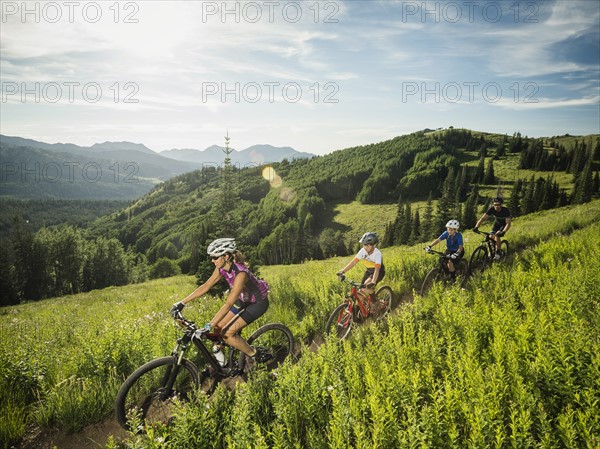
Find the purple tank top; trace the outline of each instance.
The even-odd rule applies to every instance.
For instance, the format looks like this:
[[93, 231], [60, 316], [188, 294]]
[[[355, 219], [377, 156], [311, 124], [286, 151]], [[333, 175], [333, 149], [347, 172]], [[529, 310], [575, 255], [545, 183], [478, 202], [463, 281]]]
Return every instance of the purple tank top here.
[[223, 270], [223, 268], [219, 269], [220, 274], [224, 277], [230, 287], [233, 287], [236, 275], [240, 272], [245, 272], [248, 277], [246, 284], [238, 299], [245, 303], [254, 303], [258, 300], [266, 299], [269, 289], [268, 283], [262, 279], [258, 279], [245, 265], [234, 262], [230, 271]]

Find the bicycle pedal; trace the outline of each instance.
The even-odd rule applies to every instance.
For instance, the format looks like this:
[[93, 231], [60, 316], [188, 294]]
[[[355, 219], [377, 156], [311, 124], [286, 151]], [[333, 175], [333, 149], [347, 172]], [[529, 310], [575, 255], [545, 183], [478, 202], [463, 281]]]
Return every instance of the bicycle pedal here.
[[236, 369], [232, 369], [229, 374], [229, 377], [233, 378], [243, 374], [243, 370], [242, 370], [238, 368], [234, 368]]

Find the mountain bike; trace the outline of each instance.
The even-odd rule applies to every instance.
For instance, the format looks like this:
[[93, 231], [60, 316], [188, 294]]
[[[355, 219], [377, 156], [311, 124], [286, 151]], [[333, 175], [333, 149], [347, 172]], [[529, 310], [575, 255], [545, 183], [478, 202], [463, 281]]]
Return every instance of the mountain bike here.
[[462, 259], [457, 263], [453, 264], [455, 265], [456, 278], [453, 278], [448, 267], [448, 261], [453, 260], [450, 253], [449, 254], [431, 249], [427, 252], [430, 254], [439, 256], [438, 261], [438, 265], [430, 270], [425, 277], [421, 287], [420, 293], [423, 297], [437, 281], [449, 285], [455, 284], [462, 287], [466, 282], [469, 272], [467, 263]]
[[476, 230], [472, 231], [478, 234], [486, 236], [485, 237], [481, 244], [473, 252], [469, 261], [469, 269], [471, 274], [481, 273], [495, 262], [501, 262], [506, 259], [509, 249], [509, 243], [506, 239], [501, 241], [501, 251], [499, 254], [499, 259], [495, 259], [496, 253], [496, 243], [489, 233]]
[[[218, 383], [226, 378], [247, 375], [254, 369], [260, 367], [270, 371], [278, 367], [293, 351], [293, 335], [285, 325], [277, 323], [265, 324], [254, 332], [246, 341], [254, 347], [266, 351], [270, 358], [264, 363], [259, 364], [238, 350], [228, 345], [220, 333], [200, 328], [192, 321], [185, 319], [179, 311], [175, 318], [176, 323], [183, 329], [183, 336], [179, 337], [171, 355], [159, 358], [148, 362], [137, 369], [125, 380], [116, 397], [115, 410], [117, 420], [123, 428], [128, 429], [131, 419], [141, 420], [145, 427], [159, 423], [168, 424], [174, 413], [173, 401], [189, 401], [196, 390], [206, 381], [211, 381], [208, 393], [212, 393]], [[208, 366], [200, 373], [197, 365], [185, 356], [192, 343], [197, 347], [199, 357], [205, 361]]]
[[380, 320], [388, 314], [392, 306], [393, 296], [393, 290], [388, 286], [382, 286], [373, 294], [366, 296], [359, 293], [359, 289], [365, 286], [354, 281], [346, 279], [346, 276], [340, 276], [340, 280], [351, 285], [350, 292], [346, 294], [342, 303], [336, 307], [329, 317], [326, 324], [325, 330], [327, 335], [334, 332], [337, 338], [341, 340], [347, 337], [351, 332], [352, 326], [354, 322], [362, 321], [368, 318], [372, 318], [376, 320]]

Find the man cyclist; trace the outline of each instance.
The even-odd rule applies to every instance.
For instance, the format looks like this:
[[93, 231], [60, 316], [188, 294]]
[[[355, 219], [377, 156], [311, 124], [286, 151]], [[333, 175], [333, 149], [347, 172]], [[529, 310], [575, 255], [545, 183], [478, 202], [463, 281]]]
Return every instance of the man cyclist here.
[[426, 252], [430, 252], [432, 247], [436, 245], [443, 240], [446, 240], [446, 244], [447, 248], [445, 254], [450, 255], [447, 266], [453, 283], [456, 279], [456, 268], [464, 255], [464, 246], [462, 234], [458, 232], [460, 225], [457, 220], [452, 219], [446, 223], [446, 230], [429, 245], [425, 247]]
[[361, 282], [365, 287], [359, 290], [365, 297], [373, 293], [375, 285], [382, 280], [385, 275], [385, 268], [383, 262], [383, 257], [381, 252], [376, 246], [379, 241], [378, 235], [373, 232], [365, 232], [358, 242], [364, 245], [352, 260], [341, 270], [336, 274], [340, 277], [355, 266], [362, 259], [366, 269]]
[[493, 260], [498, 260], [502, 257], [503, 253], [501, 249], [501, 237], [504, 236], [511, 226], [511, 214], [508, 208], [503, 205], [503, 198], [497, 197], [493, 199], [492, 205], [482, 216], [477, 222], [473, 230], [476, 231], [482, 222], [483, 223], [490, 216], [494, 217], [494, 223], [490, 234], [496, 244], [496, 253]]

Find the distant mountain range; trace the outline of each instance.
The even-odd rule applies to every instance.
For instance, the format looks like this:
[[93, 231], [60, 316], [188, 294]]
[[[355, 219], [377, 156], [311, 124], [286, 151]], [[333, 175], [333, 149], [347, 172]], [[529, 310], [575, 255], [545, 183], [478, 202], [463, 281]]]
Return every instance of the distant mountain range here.
[[[240, 151], [233, 149], [230, 155], [232, 164], [241, 166], [241, 167], [253, 164], [260, 165], [270, 162], [280, 162], [284, 159], [290, 160], [314, 157], [314, 154], [297, 151], [290, 147], [276, 147], [266, 144], [252, 146]], [[175, 149], [163, 151], [160, 154], [175, 160], [205, 164], [208, 163], [222, 163], [225, 155], [224, 152], [225, 148], [216, 145], [212, 145], [204, 150], [190, 149]]]
[[[52, 144], [19, 137], [0, 135], [1, 185], [0, 196], [16, 198], [104, 199], [134, 199], [146, 193], [156, 184], [181, 174], [199, 169], [205, 166], [222, 166], [225, 156], [223, 148], [214, 145], [203, 151], [192, 149], [174, 149], [157, 153], [142, 144], [129, 142], [105, 142], [86, 147], [68, 143], [58, 143]], [[276, 147], [269, 145], [256, 145], [241, 151], [232, 151], [230, 157], [234, 165], [240, 167], [276, 162], [286, 159], [310, 158], [315, 155], [296, 151], [289, 147]]]

